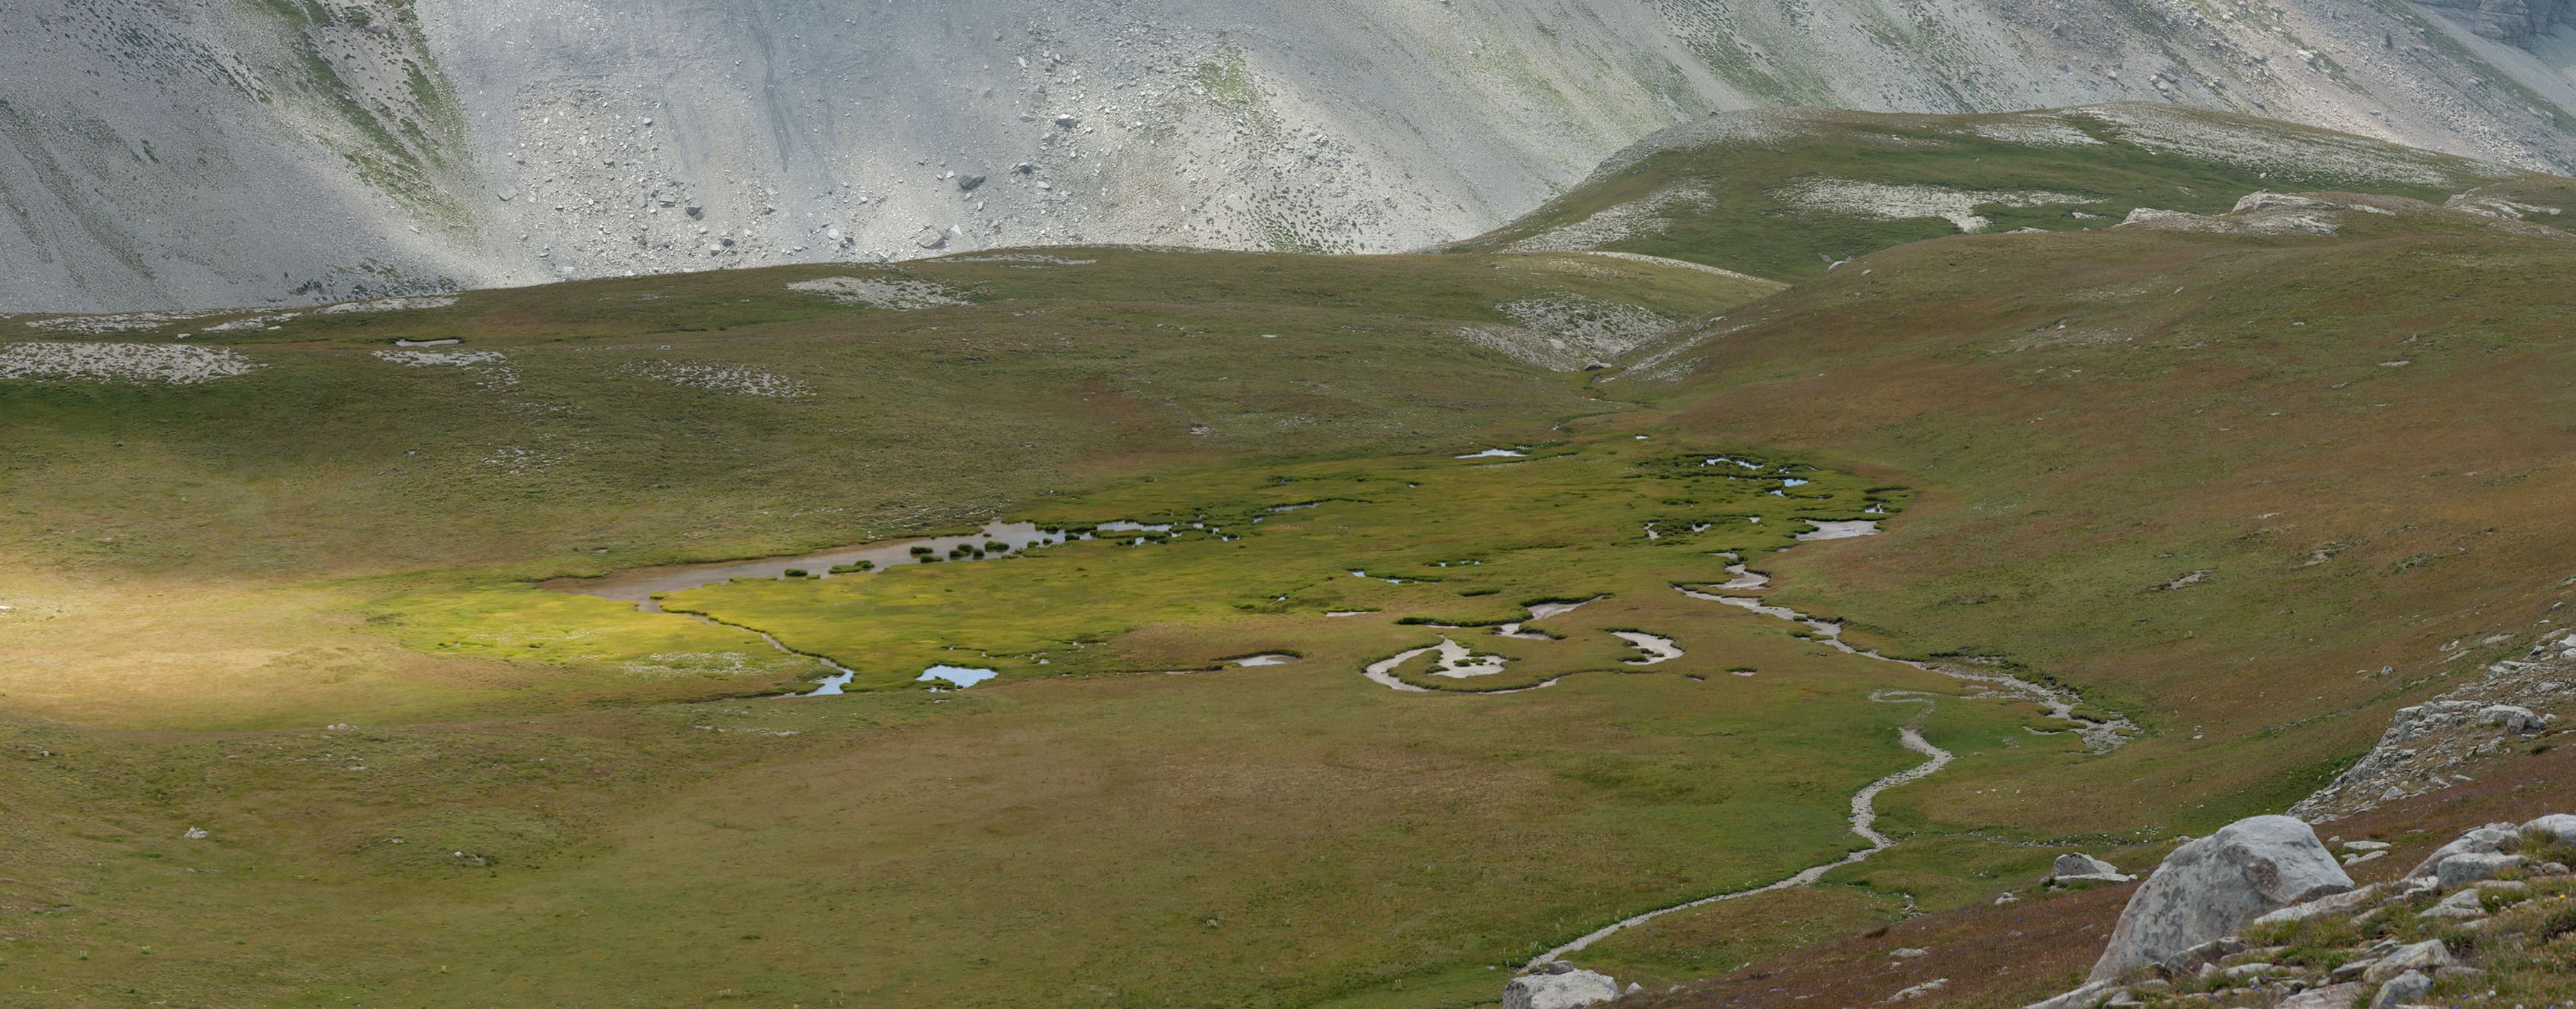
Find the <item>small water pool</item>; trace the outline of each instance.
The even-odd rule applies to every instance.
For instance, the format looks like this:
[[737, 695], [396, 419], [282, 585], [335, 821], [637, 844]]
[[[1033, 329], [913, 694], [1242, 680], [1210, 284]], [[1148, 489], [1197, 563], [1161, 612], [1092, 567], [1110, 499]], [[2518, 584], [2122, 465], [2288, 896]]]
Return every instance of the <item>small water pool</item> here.
[[996, 678], [998, 674], [995, 670], [944, 665], [931, 666], [916, 678], [916, 682], [946, 682], [958, 688], [964, 688]]

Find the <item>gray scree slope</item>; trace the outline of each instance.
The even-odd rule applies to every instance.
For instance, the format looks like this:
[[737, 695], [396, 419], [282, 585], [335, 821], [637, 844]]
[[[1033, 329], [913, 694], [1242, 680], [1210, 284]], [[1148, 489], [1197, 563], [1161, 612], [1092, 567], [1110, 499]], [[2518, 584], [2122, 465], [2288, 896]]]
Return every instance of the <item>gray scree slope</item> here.
[[1805, 104], [1897, 111], [1990, 111], [2122, 100], [2165, 100], [2301, 121], [2507, 163], [2560, 169], [2576, 164], [2576, 25], [2567, 0], [2291, 0], [2231, 6], [2187, 0], [1306, 0], [766, 0], [49, 0], [0, 4], [0, 312], [119, 310], [325, 300], [637, 272], [926, 255], [998, 246], [1082, 241], [1355, 252], [1412, 249], [1485, 231], [1580, 179], [1598, 159], [1663, 126], [1718, 110]]

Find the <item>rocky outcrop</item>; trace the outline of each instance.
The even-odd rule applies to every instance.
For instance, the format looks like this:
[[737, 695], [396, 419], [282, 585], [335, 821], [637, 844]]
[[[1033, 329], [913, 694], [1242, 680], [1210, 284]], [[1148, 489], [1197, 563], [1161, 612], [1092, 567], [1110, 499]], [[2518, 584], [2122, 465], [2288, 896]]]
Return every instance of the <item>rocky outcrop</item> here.
[[1617, 999], [1621, 992], [1614, 979], [1606, 975], [1574, 968], [1569, 964], [1559, 961], [1547, 965], [1534, 973], [1514, 978], [1506, 985], [1502, 998], [1502, 1009], [1575, 1009]]
[[2562, 24], [2576, 23], [2576, 0], [2416, 0], [2420, 5], [2444, 15], [2482, 37], [2528, 48], [2543, 34]]
[[2353, 883], [2307, 823], [2287, 816], [2259, 816], [2237, 822], [2174, 850], [2131, 898], [2090, 978], [2097, 981], [2113, 981], [2132, 971], [2152, 967], [2231, 934], [2261, 916], [2287, 906], [2352, 889]]
[[[2512, 752], [2528, 735], [2547, 731], [2552, 719], [2542, 708], [2563, 706], [2576, 690], [2576, 635], [2557, 628], [2523, 644], [2500, 635], [2487, 640], [2514, 651], [2487, 663], [2480, 676], [2429, 701], [2397, 710], [2375, 747], [2328, 785], [2291, 807], [2290, 814], [2316, 823], [2403, 798], [2445, 788], [2470, 780], [2461, 770], [2474, 762]], [[2463, 641], [2444, 648], [2443, 664], [2470, 657], [2477, 652]], [[2361, 671], [2362, 676], [2387, 677], [2395, 667], [2383, 666], [2377, 672]]]
[[[2172, 991], [2187, 980], [2274, 985], [2283, 993], [2274, 1009], [2343, 1009], [2361, 1003], [2383, 1008], [2418, 1004], [2439, 982], [2467, 978], [2494, 984], [2497, 971], [2520, 971], [2523, 982], [2556, 980], [2549, 962], [2532, 959], [2530, 951], [2556, 940], [2564, 903], [2576, 895], [2576, 879], [2558, 862], [2533, 862], [2506, 851], [2524, 844], [2576, 843], [2576, 816], [2553, 813], [2517, 826], [2505, 822], [2475, 828], [2440, 848], [2408, 879], [2338, 892], [2330, 883], [2308, 889], [2325, 891], [2248, 921], [2243, 933], [2214, 937], [2175, 954], [2143, 959], [2130, 954], [2134, 966], [2092, 978], [2086, 984], [2026, 1009], [2074, 1009], [2141, 1004], [2140, 995]], [[2105, 965], [2137, 943], [2142, 905], [2168, 906], [2187, 888], [2216, 903], [2262, 899], [2255, 894], [2319, 875], [2301, 867], [2324, 855], [2311, 830], [2287, 817], [2256, 817], [2179, 848], [2131, 901], [2104, 957]], [[2235, 846], [2287, 856], [2292, 864], [2234, 874], [2209, 872], [2213, 864], [2251, 866], [2267, 863], [2191, 850], [2233, 832]], [[2412, 917], [2447, 929], [2474, 931], [2477, 939], [2456, 949], [2439, 937], [2409, 943], [2387, 937], [2390, 923]], [[2202, 881], [2198, 887], [2181, 887], [2186, 879]]]

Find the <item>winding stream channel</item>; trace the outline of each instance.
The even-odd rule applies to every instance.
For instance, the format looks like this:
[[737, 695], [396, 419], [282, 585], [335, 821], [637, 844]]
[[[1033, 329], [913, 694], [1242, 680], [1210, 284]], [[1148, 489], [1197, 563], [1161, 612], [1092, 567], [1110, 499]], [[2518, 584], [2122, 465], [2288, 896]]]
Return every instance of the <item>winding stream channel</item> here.
[[1924, 763], [1875, 780], [1854, 794], [1850, 806], [1850, 829], [1869, 842], [1867, 847], [1853, 851], [1836, 860], [1811, 866], [1788, 877], [1756, 888], [1721, 893], [1624, 918], [1536, 956], [1526, 966], [1529, 970], [1566, 957], [1616, 933], [1674, 913], [1749, 896], [1810, 885], [1835, 868], [1859, 862], [1891, 846], [1894, 841], [1875, 830], [1874, 798], [1885, 790], [1927, 777], [1952, 763], [1955, 755], [1931, 744], [1921, 735], [1920, 727], [1934, 709], [1939, 695], [1908, 691], [1874, 691], [1870, 700], [1888, 703], [1917, 703], [1924, 707], [1899, 729], [1900, 742], [1906, 749], [1928, 757]]
[[[1619, 932], [1674, 913], [1749, 896], [1812, 885], [1833, 869], [1863, 861], [1895, 843], [1875, 829], [1875, 798], [1888, 789], [1925, 778], [1947, 767], [1956, 755], [1927, 742], [1920, 729], [1945, 695], [1920, 691], [1878, 690], [1869, 695], [1873, 702], [1922, 704], [1921, 710], [1898, 729], [1900, 745], [1928, 758], [1922, 763], [1870, 782], [1851, 797], [1849, 829], [1868, 842], [1867, 846], [1762, 886], [1707, 896], [1624, 918], [1536, 956], [1524, 966], [1531, 970], [1580, 951]], [[1859, 648], [1841, 640], [1842, 625], [1784, 607], [1768, 605], [1758, 596], [1718, 595], [1676, 585], [1676, 589], [1688, 597], [1742, 608], [1754, 613], [1800, 624], [1813, 632], [1815, 639], [1841, 652], [1953, 678], [1982, 688], [1967, 697], [2037, 703], [2055, 719], [2067, 722], [2094, 753], [2105, 753], [2127, 741], [2138, 729], [2126, 719], [2096, 721], [2073, 714], [2077, 701], [2071, 694], [2001, 672], [1972, 671], [1889, 657], [1875, 650]], [[1754, 591], [1769, 588], [1769, 577], [1749, 570], [1739, 557], [1727, 556], [1729, 581], [1713, 587], [1733, 591]], [[1800, 540], [1843, 538], [1876, 533], [1874, 524], [1867, 532], [1832, 529], [1833, 536], [1801, 535]]]

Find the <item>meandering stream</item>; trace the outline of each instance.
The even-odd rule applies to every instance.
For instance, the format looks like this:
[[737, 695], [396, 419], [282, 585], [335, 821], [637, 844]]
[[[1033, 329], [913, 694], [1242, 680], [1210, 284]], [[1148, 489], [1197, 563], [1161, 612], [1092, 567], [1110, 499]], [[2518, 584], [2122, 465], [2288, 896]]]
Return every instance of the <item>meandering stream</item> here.
[[[1873, 781], [1854, 794], [1850, 805], [1849, 829], [1868, 842], [1868, 846], [1759, 887], [1712, 895], [1624, 918], [1532, 958], [1524, 969], [1533, 969], [1582, 950], [1611, 935], [1673, 913], [1749, 896], [1810, 885], [1835, 868], [1861, 862], [1895, 843], [1874, 829], [1876, 796], [1890, 788], [1925, 778], [1949, 766], [1955, 755], [1929, 743], [1919, 729], [1944, 695], [1918, 691], [1878, 690], [1869, 695], [1873, 702], [1923, 704], [1923, 709], [1898, 729], [1900, 746], [1929, 758], [1922, 763]], [[1767, 605], [1759, 596], [1719, 595], [1676, 586], [1685, 596], [1742, 608], [1754, 613], [1800, 624], [1813, 632], [1816, 639], [1841, 652], [1975, 683], [1984, 689], [1975, 698], [1995, 698], [2036, 703], [2049, 711], [2051, 717], [2068, 722], [2094, 752], [2106, 752], [2120, 745], [2138, 730], [2124, 717], [2101, 722], [2075, 715], [2073, 695], [2001, 672], [1967, 671], [1891, 657], [1841, 640], [1842, 624], [1813, 617], [1787, 607]], [[1725, 554], [1732, 562], [1727, 569], [1730, 580], [1716, 587], [1729, 590], [1757, 590], [1769, 587], [1769, 577], [1747, 569], [1740, 559]], [[1833, 530], [1837, 535], [1799, 537], [1803, 540], [1873, 534], [1874, 523], [1868, 532]]]
[[1938, 695], [1907, 691], [1876, 691], [1870, 696], [1873, 701], [1922, 704], [1924, 709], [1899, 728], [1900, 743], [1907, 749], [1930, 758], [1920, 764], [1876, 780], [1855, 793], [1851, 801], [1849, 822], [1852, 831], [1869, 842], [1867, 847], [1848, 853], [1840, 859], [1811, 866], [1785, 878], [1759, 887], [1722, 893], [1631, 916], [1605, 926], [1535, 957], [1526, 967], [1533, 969], [1581, 950], [1616, 933], [1674, 913], [1749, 896], [1810, 885], [1835, 868], [1859, 862], [1891, 846], [1895, 842], [1875, 830], [1874, 798], [1887, 789], [1924, 778], [1946, 767], [1955, 755], [1929, 743], [1921, 734], [1920, 727], [1935, 706]]

